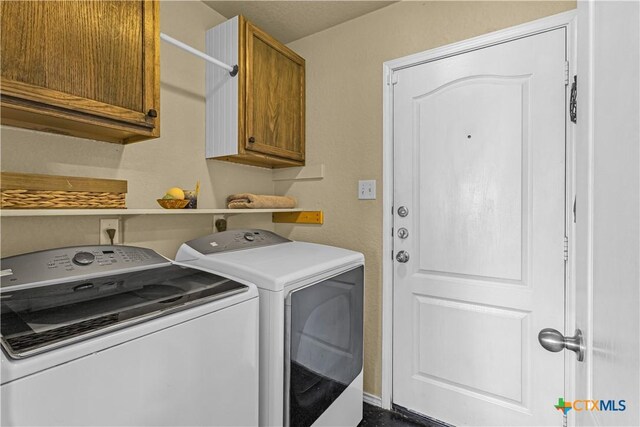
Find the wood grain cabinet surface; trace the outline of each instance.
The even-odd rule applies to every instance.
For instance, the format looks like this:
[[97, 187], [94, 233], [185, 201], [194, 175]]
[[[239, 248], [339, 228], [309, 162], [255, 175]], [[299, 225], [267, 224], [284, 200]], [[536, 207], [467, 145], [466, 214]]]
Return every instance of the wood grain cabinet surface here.
[[38, 0], [34, 1], [4, 1], [0, 2], [2, 31], [1, 50], [1, 78], [0, 99], [2, 124], [118, 143], [130, 143], [159, 136], [159, 10], [157, 1], [95, 1], [87, 0], [65, 1]]
[[207, 157], [258, 166], [275, 168], [305, 165], [305, 60], [293, 51], [239, 15], [207, 32], [207, 50], [209, 54], [230, 64], [239, 64], [239, 74], [233, 78], [224, 70], [211, 66], [207, 67]]

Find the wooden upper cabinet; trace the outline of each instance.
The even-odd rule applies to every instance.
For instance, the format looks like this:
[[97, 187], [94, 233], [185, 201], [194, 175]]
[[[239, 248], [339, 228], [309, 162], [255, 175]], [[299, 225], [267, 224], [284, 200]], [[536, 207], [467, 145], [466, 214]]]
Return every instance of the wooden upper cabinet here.
[[207, 72], [207, 157], [272, 168], [305, 165], [305, 60], [293, 51], [239, 15], [207, 32], [207, 50], [210, 55], [233, 65], [239, 64], [239, 74], [234, 78], [224, 70], [208, 65]]
[[157, 1], [4, 1], [0, 2], [3, 36], [1, 42], [1, 71], [2, 85], [0, 89], [1, 120], [3, 124], [118, 143], [129, 143], [159, 136], [159, 10]]
[[246, 95], [246, 134], [245, 149], [265, 154], [298, 161], [304, 161], [305, 61], [298, 55], [252, 24], [247, 22], [246, 40], [247, 52], [245, 60], [247, 64], [246, 73], [247, 90]]

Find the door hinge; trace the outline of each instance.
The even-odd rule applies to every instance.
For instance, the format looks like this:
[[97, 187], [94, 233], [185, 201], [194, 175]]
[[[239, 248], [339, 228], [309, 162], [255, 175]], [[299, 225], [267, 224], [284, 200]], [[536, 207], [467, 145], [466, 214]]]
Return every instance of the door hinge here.
[[569, 244], [568, 237], [566, 236], [564, 236], [564, 260], [565, 262], [568, 261], [568, 256]]
[[569, 84], [569, 68], [570, 70], [569, 64], [570, 66], [569, 61], [565, 61], [564, 67], [565, 81], [565, 86]]
[[577, 123], [577, 77], [578, 76], [574, 75], [571, 90], [569, 105], [569, 113], [570, 119], [573, 123]]
[[397, 73], [392, 71], [387, 76], [387, 83], [388, 85], [392, 85], [398, 83], [398, 75]]
[[391, 259], [393, 260], [394, 259], [393, 254], [393, 249], [391, 252]]

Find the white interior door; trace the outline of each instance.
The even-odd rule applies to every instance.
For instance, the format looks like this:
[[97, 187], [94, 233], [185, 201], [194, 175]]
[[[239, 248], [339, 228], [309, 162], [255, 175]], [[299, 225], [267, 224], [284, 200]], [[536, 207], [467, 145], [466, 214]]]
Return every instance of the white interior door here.
[[[456, 425], [562, 425], [562, 413], [552, 406], [564, 392], [564, 357], [544, 350], [537, 342], [537, 332], [546, 327], [564, 330], [565, 250], [565, 68], [567, 39], [565, 27], [399, 70], [393, 94], [394, 188], [394, 258], [403, 251], [410, 256], [406, 262], [394, 261], [393, 348], [393, 403]], [[409, 211], [405, 217], [397, 213], [402, 205]]]

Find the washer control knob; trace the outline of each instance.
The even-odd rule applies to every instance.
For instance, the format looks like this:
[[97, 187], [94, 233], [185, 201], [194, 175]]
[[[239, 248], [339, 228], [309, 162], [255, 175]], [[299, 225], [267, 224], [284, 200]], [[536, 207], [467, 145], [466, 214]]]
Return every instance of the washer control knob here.
[[73, 258], [73, 262], [78, 265], [84, 266], [89, 265], [95, 260], [95, 256], [92, 254], [88, 252], [77, 252]]
[[250, 233], [248, 232], [244, 234], [244, 239], [248, 241], [254, 241], [255, 239], [255, 237], [253, 233]]

